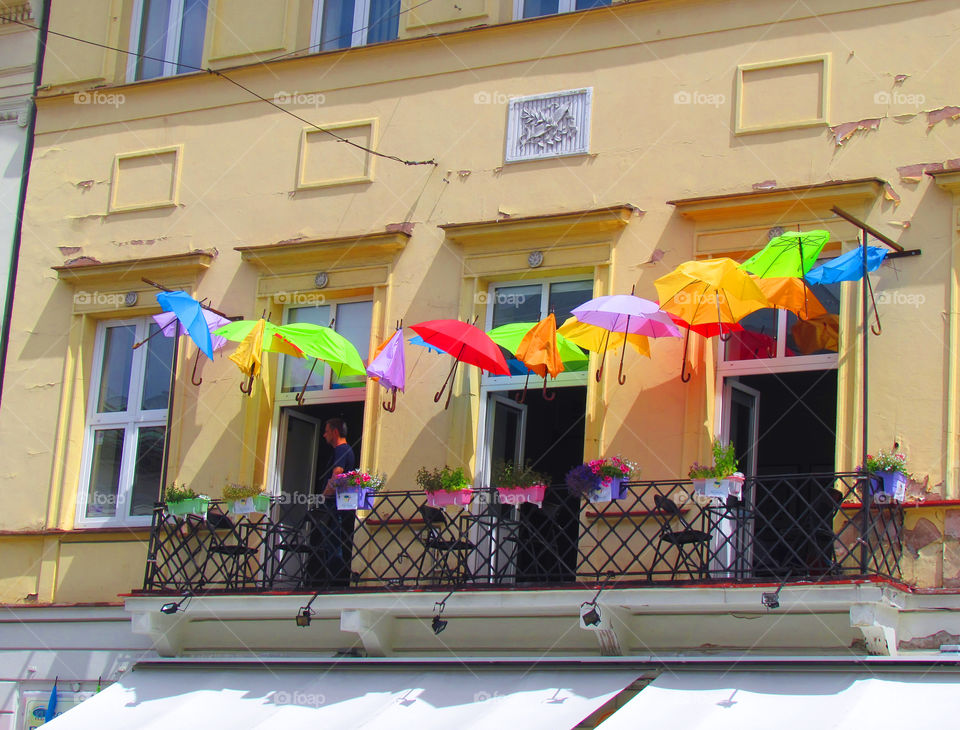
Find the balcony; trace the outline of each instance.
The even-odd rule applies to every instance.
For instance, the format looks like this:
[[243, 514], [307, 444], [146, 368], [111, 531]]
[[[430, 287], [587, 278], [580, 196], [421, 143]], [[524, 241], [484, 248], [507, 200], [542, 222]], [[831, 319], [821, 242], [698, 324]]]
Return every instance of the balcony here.
[[275, 498], [268, 514], [239, 515], [226, 512], [226, 505], [214, 502], [206, 516], [168, 516], [161, 504], [154, 511], [143, 593], [243, 594], [286, 592], [344, 593], [378, 591], [529, 588], [560, 589], [599, 584], [623, 587], [801, 582], [876, 577], [899, 580], [903, 507], [870, 494], [867, 477], [854, 472], [759, 477], [745, 483], [742, 502], [732, 497], [724, 501], [696, 496], [689, 480], [629, 482], [625, 498], [596, 505], [568, 496], [565, 486], [552, 486], [542, 508], [533, 504], [511, 505], [477, 492], [468, 508], [429, 509], [423, 492], [391, 491], [378, 494], [372, 511], [337, 511], [306, 495], [288, 502]]

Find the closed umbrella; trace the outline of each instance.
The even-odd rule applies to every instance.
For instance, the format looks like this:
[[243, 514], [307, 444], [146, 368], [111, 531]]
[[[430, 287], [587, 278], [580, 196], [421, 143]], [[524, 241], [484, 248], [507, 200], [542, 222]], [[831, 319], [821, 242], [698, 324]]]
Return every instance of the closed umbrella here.
[[228, 324], [216, 330], [213, 334], [240, 343], [235, 351], [229, 357], [248, 378], [246, 386], [241, 383], [240, 388], [243, 393], [251, 395], [253, 378], [260, 373], [263, 352], [275, 352], [303, 358], [303, 351], [280, 334], [278, 327], [262, 319], [256, 320], [242, 320]]
[[379, 379], [380, 383], [391, 390], [392, 398], [391, 403], [383, 402], [382, 407], [389, 412], [394, 412], [396, 408], [396, 395], [398, 390], [402, 392], [405, 390], [405, 364], [404, 345], [402, 328], [398, 327], [393, 335], [382, 347], [372, 360], [366, 370], [368, 376]]

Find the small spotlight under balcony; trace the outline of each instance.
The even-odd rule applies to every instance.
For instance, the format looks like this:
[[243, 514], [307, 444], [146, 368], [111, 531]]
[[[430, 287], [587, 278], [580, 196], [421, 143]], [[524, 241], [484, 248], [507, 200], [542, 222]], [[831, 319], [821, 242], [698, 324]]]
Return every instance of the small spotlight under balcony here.
[[309, 606], [303, 606], [295, 617], [297, 627], [310, 627], [312, 612]]
[[187, 604], [193, 595], [190, 591], [186, 591], [180, 601], [174, 602], [170, 602], [163, 604], [160, 608], [160, 613], [167, 615], [173, 615], [177, 613], [181, 610], [185, 610]]
[[448, 626], [448, 621], [440, 618], [439, 615], [435, 615], [432, 620], [431, 627], [435, 635], [437, 635], [443, 631]]

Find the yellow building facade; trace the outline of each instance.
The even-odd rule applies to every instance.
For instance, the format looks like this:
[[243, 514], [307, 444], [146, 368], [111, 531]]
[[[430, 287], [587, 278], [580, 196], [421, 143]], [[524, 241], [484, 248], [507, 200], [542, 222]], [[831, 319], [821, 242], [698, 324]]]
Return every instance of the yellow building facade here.
[[[856, 248], [863, 231], [835, 208], [916, 254], [892, 258], [871, 276], [883, 335], [869, 337], [868, 450], [902, 450], [913, 472], [905, 512], [902, 583], [930, 589], [960, 585], [958, 438], [960, 419], [958, 230], [960, 211], [960, 144], [955, 77], [959, 51], [945, 29], [960, 23], [960, 9], [947, 0], [766, 1], [650, 0], [599, 6], [524, 6], [532, 0], [438, 0], [383, 10], [357, 5], [352, 20], [310, 0], [175, 2], [159, 20], [146, 0], [52, 2], [0, 418], [6, 506], [0, 517], [0, 596], [6, 605], [115, 604], [143, 583], [163, 439], [170, 439], [167, 484], [177, 481], [216, 498], [226, 482], [262, 485], [276, 496], [316, 478], [322, 420], [340, 415], [352, 429], [361, 467], [387, 474], [387, 489], [411, 490], [419, 467], [461, 466], [478, 486], [486, 483], [523, 376], [502, 380], [459, 368], [447, 410], [435, 399], [451, 359], [414, 346], [407, 347], [408, 382], [392, 414], [381, 407], [387, 391], [317, 368], [299, 403], [305, 371], [270, 354], [248, 397], [239, 391], [243, 376], [222, 353], [194, 368], [195, 346], [181, 337], [171, 413], [163, 374], [174, 342], [158, 336], [136, 351], [128, 345], [152, 335], [149, 316], [160, 311], [150, 281], [191, 293], [227, 315], [334, 324], [366, 357], [402, 323], [458, 317], [487, 329], [521, 311], [537, 319], [600, 295], [630, 293], [656, 300], [655, 280], [687, 260], [726, 256], [742, 261], [780, 230], [829, 230], [828, 257]], [[861, 461], [862, 378], [860, 285], [850, 282], [834, 288], [835, 345], [803, 346], [788, 314], [770, 311], [739, 350], [694, 336], [685, 361], [683, 339], [651, 339], [649, 359], [627, 348], [619, 381], [620, 352], [590, 359], [590, 369], [561, 375], [549, 409], [531, 381], [518, 448], [560, 483], [566, 470], [585, 459], [621, 454], [639, 463], [643, 480], [684, 479], [691, 462], [708, 458], [711, 437], [732, 437], [743, 402], [768, 439], [753, 431], [755, 472], [853, 472]]]

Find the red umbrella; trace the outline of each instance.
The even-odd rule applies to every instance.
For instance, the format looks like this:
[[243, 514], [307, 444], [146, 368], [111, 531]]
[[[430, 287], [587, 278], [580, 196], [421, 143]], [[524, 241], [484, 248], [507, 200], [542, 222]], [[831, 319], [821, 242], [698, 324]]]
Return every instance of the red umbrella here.
[[435, 394], [434, 401], [438, 402], [449, 381], [451, 387], [444, 406], [448, 407], [452, 390], [452, 379], [459, 362], [475, 365], [488, 372], [498, 375], [510, 375], [509, 368], [498, 345], [484, 332], [471, 324], [458, 320], [443, 319], [424, 322], [410, 326], [427, 344], [442, 350], [455, 358], [452, 368], [440, 390]]
[[686, 373], [687, 356], [689, 339], [689, 333], [693, 332], [707, 338], [745, 330], [740, 324], [731, 322], [717, 322], [713, 321], [692, 325], [677, 315], [667, 312], [675, 324], [687, 330], [684, 343], [684, 350], [682, 359], [681, 380], [686, 383], [690, 380], [691, 374]]

